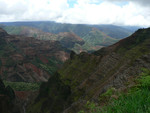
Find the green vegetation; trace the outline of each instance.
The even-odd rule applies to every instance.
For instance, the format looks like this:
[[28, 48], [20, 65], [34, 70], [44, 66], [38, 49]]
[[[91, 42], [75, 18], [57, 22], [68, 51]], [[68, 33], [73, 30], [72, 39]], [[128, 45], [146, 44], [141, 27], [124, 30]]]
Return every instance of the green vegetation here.
[[103, 108], [102, 111], [104, 113], [104, 112], [109, 113], [114, 113], [112, 112], [119, 113], [126, 113], [124, 112], [131, 113], [146, 113], [150, 112], [150, 108], [149, 104], [150, 100], [150, 91], [147, 89], [140, 89], [142, 90], [138, 90], [134, 92], [131, 94], [126, 95], [122, 95], [118, 100], [114, 100], [111, 105], [107, 105], [109, 106]]
[[57, 60], [57, 59], [53, 57], [51, 58], [46, 58], [48, 59], [48, 63], [44, 63], [40, 60], [42, 59], [39, 59], [37, 56], [32, 62], [33, 64], [37, 66], [37, 67], [42, 69], [46, 71], [50, 74], [52, 75], [57, 71], [58, 67], [58, 66], [62, 64], [62, 62]]
[[109, 36], [113, 38], [121, 39], [126, 37], [132, 34], [137, 28], [138, 27], [131, 28], [131, 29], [128, 27], [124, 28], [120, 26], [108, 25], [94, 25], [94, 27], [95, 27], [103, 32]]
[[14, 26], [4, 26], [4, 29], [10, 34], [16, 34], [17, 35], [18, 34], [19, 35], [22, 29], [20, 28], [22, 27]]
[[56, 72], [57, 68], [44, 64], [40, 64], [40, 67], [51, 74], [55, 74], [53, 73]]
[[[83, 80], [84, 80], [84, 78], [88, 77], [88, 76], [94, 69], [94, 67], [98, 64], [96, 63], [98, 59], [96, 59], [93, 55], [93, 57], [92, 59], [90, 54], [89, 56], [87, 53], [80, 53], [83, 54], [79, 56], [75, 56], [73, 60], [72, 58], [72, 60], [65, 63], [65, 64], [59, 72], [61, 74], [61, 78], [64, 79], [71, 80], [70, 82], [72, 83], [67, 83], [67, 85], [73, 84], [77, 84], [76, 83], [75, 81], [79, 82], [78, 83]], [[83, 72], [79, 74], [78, 72]], [[69, 66], [67, 65], [70, 64]]]
[[12, 90], [19, 91], [26, 91], [39, 90], [40, 86], [41, 83], [33, 83], [19, 82], [14, 82], [4, 81], [5, 86], [12, 86], [10, 87], [14, 89]]
[[[121, 41], [113, 46], [103, 49], [101, 53], [97, 56], [83, 52], [78, 55], [74, 55], [70, 60], [69, 59], [59, 71], [58, 69], [58, 78], [54, 79], [50, 78], [48, 82], [46, 88], [43, 84], [39, 97], [39, 101], [46, 97], [47, 101], [43, 102], [42, 107], [46, 103], [51, 104], [47, 107], [50, 107], [49, 112], [52, 109], [56, 109], [60, 105], [64, 104], [64, 108], [60, 109], [60, 113], [67, 109], [70, 113], [80, 111], [78, 110], [83, 109], [80, 113], [101, 113], [105, 112], [116, 113], [128, 112], [130, 113], [132, 109], [134, 112], [148, 112], [149, 108], [149, 99], [146, 100], [145, 96], [149, 98], [149, 89], [146, 85], [142, 86], [143, 82], [145, 84], [149, 83], [144, 76], [136, 78], [138, 76], [132, 76], [135, 74], [134, 69], [139, 74], [139, 67], [141, 64], [137, 61], [143, 61], [142, 65], [145, 65], [143, 62], [149, 60], [148, 57], [149, 50], [145, 49], [149, 47], [149, 42], [148, 38], [140, 43], [139, 44], [139, 39], [136, 44], [136, 38], [139, 34]], [[66, 85], [70, 91], [70, 95], [65, 95], [67, 99], [64, 103], [56, 103], [56, 100], [60, 100], [62, 99], [61, 95], [56, 97], [57, 94], [61, 94], [61, 91], [57, 91]], [[131, 84], [125, 87], [129, 89], [124, 89], [120, 86], [127, 84], [122, 84], [128, 77], [132, 77], [136, 80]], [[98, 95], [106, 89], [110, 84], [111, 86], [113, 81], [114, 85], [118, 85], [119, 90], [112, 88], [108, 89], [104, 94]], [[116, 49], [122, 48], [126, 48], [124, 52], [120, 54]], [[132, 59], [137, 60], [134, 65], [130, 65], [130, 62], [132, 62]], [[84, 109], [85, 102], [85, 100], [89, 100], [93, 102], [88, 102]], [[41, 111], [46, 109], [45, 105], [42, 109], [37, 111]], [[96, 98], [98, 103], [94, 103]], [[133, 54], [134, 52], [134, 48], [137, 53]], [[135, 82], [135, 86], [131, 87]], [[69, 105], [65, 107], [65, 103]], [[144, 47], [145, 51], [142, 51]], [[141, 57], [142, 58], [138, 60], [137, 59]], [[62, 82], [58, 82], [59, 79]], [[55, 89], [57, 85], [58, 89]], [[55, 90], [58, 93], [54, 93]], [[106, 106], [100, 106], [104, 104]], [[146, 59], [142, 59], [144, 57]], [[129, 75], [125, 74], [129, 73]], [[142, 38], [142, 36], [139, 37]], [[139, 110], [135, 111], [134, 110]]]
[[82, 37], [85, 41], [94, 46], [107, 46], [113, 44], [118, 41], [117, 39], [113, 38], [112, 38], [108, 36], [102, 32], [96, 29], [94, 29], [88, 33], [83, 37]]
[[[143, 38], [137, 34], [137, 36], [128, 38], [110, 47], [103, 49], [101, 54], [97, 56], [83, 52], [78, 55], [74, 55], [70, 60], [69, 59], [59, 71], [58, 69], [58, 78], [54, 80], [52, 85], [52, 78], [48, 79], [50, 81], [46, 87], [42, 86], [44, 88], [40, 91], [40, 96], [39, 101], [46, 97], [48, 100], [43, 103], [42, 106], [46, 103], [50, 103], [50, 107], [49, 111], [52, 109], [56, 109], [58, 105], [63, 105], [67, 102], [68, 105], [59, 111], [62, 112], [67, 109], [70, 113], [79, 111], [80, 109], [84, 109], [79, 113], [116, 113], [140, 112], [149, 112], [149, 104], [148, 104], [150, 100], [144, 97], [149, 97], [149, 88], [147, 85], [150, 82], [146, 80], [150, 77], [142, 77], [136, 78], [137, 76], [133, 76], [136, 72], [134, 72], [137, 68], [137, 73], [139, 73], [139, 66], [148, 64], [143, 62], [149, 60], [148, 57], [149, 50], [145, 49], [149, 47], [149, 42], [148, 38], [140, 43], [138, 39], [136, 42], [136, 38]], [[61, 100], [62, 98], [61, 96], [56, 98], [56, 95], [62, 92], [58, 91], [60, 86], [64, 87], [64, 85], [69, 87], [70, 91], [71, 91], [70, 95], [66, 96], [67, 97], [67, 101], [61, 104], [56, 103], [56, 99]], [[133, 77], [133, 83], [127, 86], [128, 89], [124, 89], [120, 86], [127, 84], [121, 84], [129, 77]], [[98, 95], [106, 89], [110, 84], [111, 86], [113, 81], [114, 85], [118, 85], [119, 90], [112, 88], [108, 89], [104, 94]], [[121, 48], [121, 47], [126, 49], [121, 54], [114, 50]], [[134, 65], [130, 65], [132, 59], [137, 60]], [[84, 110], [85, 101], [85, 100], [89, 100], [93, 102], [87, 102], [87, 103]], [[46, 107], [43, 107], [40, 111], [45, 110]], [[56, 93], [53, 92], [56, 91], [56, 85], [58, 88]], [[96, 98], [98, 103], [94, 103]], [[135, 86], [131, 87], [135, 82]], [[46, 96], [46, 90], [48, 93]], [[141, 63], [137, 62], [140, 61], [141, 59]], [[143, 51], [143, 47], [144, 49], [146, 51]], [[138, 58], [142, 58], [140, 59], [138, 61]], [[146, 85], [141, 85], [145, 83]], [[133, 52], [136, 50], [136, 53]], [[61, 82], [56, 81], [60, 80]], [[44, 95], [43, 98], [41, 95]], [[146, 59], [142, 59], [143, 57]], [[129, 75], [125, 74], [129, 73]]]
[[[134, 81], [136, 81], [136, 85], [134, 87], [130, 88], [127, 94], [123, 93], [121, 95], [118, 99], [112, 99], [109, 104], [101, 108], [100, 107], [95, 105], [95, 103], [91, 102], [88, 101], [85, 107], [87, 110], [86, 112], [83, 110], [77, 113], [149, 113], [150, 111], [150, 88], [150, 70], [144, 69], [143, 68], [143, 72], [140, 77], [139, 77]], [[107, 97], [112, 95], [112, 90], [110, 89], [105, 93], [100, 96], [103, 97]]]
[[105, 101], [109, 99], [111, 95], [115, 92], [115, 88], [111, 88], [106, 91], [106, 92], [101, 95], [100, 94], [99, 101], [101, 101], [105, 100]]
[[142, 87], [146, 88], [150, 88], [150, 70], [143, 68], [142, 67], [143, 72], [141, 73], [142, 77], [141, 75], [137, 80], [138, 82], [138, 86], [139, 85]]
[[133, 33], [132, 37], [127, 38], [129, 39], [123, 40], [121, 41], [119, 46], [117, 47], [115, 51], [117, 51], [115, 52], [123, 56], [122, 59], [122, 61], [126, 61], [126, 59], [129, 59], [131, 61], [130, 64], [134, 63], [135, 60], [142, 57], [144, 55], [148, 54], [150, 52], [149, 47], [150, 39], [148, 38], [150, 33], [149, 29], [146, 29], [142, 30], [138, 30], [134, 35]]
[[[134, 47], [129, 50], [128, 50], [124, 48], [124, 51], [121, 47], [119, 50], [121, 54], [122, 54], [126, 53], [125, 54], [123, 58], [124, 59], [130, 59], [133, 61], [131, 63], [135, 61], [135, 60], [139, 58], [144, 54], [146, 54], [150, 52], [149, 49], [148, 47], [147, 49], [147, 45], [148, 45], [150, 41], [148, 38], [145, 42]], [[121, 51], [122, 49], [122, 53]]]
[[[84, 88], [79, 90], [76, 86], [81, 83], [84, 79], [89, 77], [91, 73], [91, 71], [92, 73], [97, 65], [98, 65], [99, 57], [93, 56], [95, 55], [90, 55], [86, 53], [82, 53], [78, 56], [79, 55], [73, 56], [75, 57], [71, 60], [68, 60], [64, 65], [59, 71], [60, 77], [64, 84], [70, 86], [72, 90], [72, 92], [75, 92], [72, 95], [72, 99], [73, 101], [77, 101], [85, 92], [84, 90], [85, 90]], [[90, 92], [92, 93], [85, 98], [87, 98], [91, 96], [94, 92]]]

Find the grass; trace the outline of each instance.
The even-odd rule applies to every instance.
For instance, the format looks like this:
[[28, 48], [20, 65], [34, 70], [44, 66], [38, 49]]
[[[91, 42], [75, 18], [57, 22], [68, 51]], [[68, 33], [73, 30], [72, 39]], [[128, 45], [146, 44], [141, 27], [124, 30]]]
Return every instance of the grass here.
[[111, 104], [105, 107], [100, 110], [99, 109], [99, 113], [149, 113], [150, 111], [150, 93], [149, 89], [141, 89], [139, 90], [138, 90], [127, 95], [122, 95], [118, 100], [114, 100]]
[[86, 35], [83, 37], [82, 37], [85, 41], [94, 46], [99, 45], [103, 46], [107, 46], [113, 44], [119, 40], [112, 38], [108, 36], [102, 32], [98, 30], [94, 30], [92, 31], [91, 31]]
[[19, 82], [14, 82], [4, 81], [5, 86], [7, 87], [8, 85], [12, 87], [10, 88], [12, 88], [16, 91], [28, 91], [39, 90], [40, 86], [41, 83], [33, 83]]
[[[95, 105], [95, 103], [91, 102], [87, 102], [87, 105], [85, 106], [88, 110], [86, 112], [83, 110], [77, 113], [150, 113], [150, 70], [144, 69], [143, 68], [143, 72], [140, 77], [139, 77], [134, 81], [136, 81], [136, 85], [130, 89], [129, 90], [127, 94], [123, 93], [118, 99], [112, 99], [108, 105], [101, 108], [100, 107]], [[110, 96], [112, 94], [112, 90], [110, 89], [105, 93], [101, 95], [101, 97]]]
[[52, 75], [57, 71], [58, 67], [59, 66], [63, 63], [55, 58], [46, 58], [48, 59], [48, 63], [47, 64], [43, 63], [38, 57], [36, 58], [32, 61], [32, 65], [33, 64], [39, 68], [44, 70], [48, 72], [48, 73]]
[[111, 88], [109, 89], [104, 93], [101, 95], [100, 96], [99, 101], [104, 100], [106, 100], [104, 101], [108, 100], [109, 97], [115, 92], [115, 88]]

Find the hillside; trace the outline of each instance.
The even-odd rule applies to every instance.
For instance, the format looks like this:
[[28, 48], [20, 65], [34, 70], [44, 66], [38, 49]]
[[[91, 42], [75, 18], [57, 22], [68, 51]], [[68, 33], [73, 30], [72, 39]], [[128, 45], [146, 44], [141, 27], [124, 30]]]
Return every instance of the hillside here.
[[25, 26], [37, 28], [45, 32], [49, 32], [52, 33], [57, 34], [61, 32], [73, 32], [79, 36], [81, 37], [85, 35], [92, 30], [92, 27], [86, 25], [78, 24], [64, 24], [52, 22], [51, 21], [47, 22], [46, 21], [44, 22], [40, 21], [42, 22], [11, 22], [1, 23], [2, 25], [13, 26]]
[[41, 30], [35, 28], [23, 26], [19, 27], [15, 26], [3, 26], [3, 27], [9, 34], [16, 35], [21, 35], [29, 37], [33, 37], [40, 40], [50, 40], [59, 41], [63, 47], [64, 46], [65, 48], [69, 48], [72, 49], [76, 43], [77, 44], [78, 44], [82, 46], [85, 42], [80, 37], [73, 33], [69, 32], [62, 32], [58, 34], [53, 34], [48, 32], [44, 32]]
[[120, 41], [114, 38], [109, 37], [108, 35], [104, 34], [104, 32], [102, 32], [95, 28], [93, 28], [90, 32], [83, 37], [84, 40], [87, 40], [85, 41], [94, 46], [102, 46], [103, 47], [114, 44], [115, 42]]
[[2, 79], [7, 81], [20, 82], [36, 82], [47, 81], [50, 76], [61, 66], [63, 62], [67, 60], [69, 57], [69, 50], [61, 46], [59, 42], [55, 41], [44, 41], [40, 40], [30, 37], [19, 36], [11, 35], [7, 34], [3, 29], [0, 29], [0, 74]]
[[93, 27], [97, 28], [98, 29], [103, 32], [109, 36], [113, 38], [120, 39], [122, 39], [130, 35], [138, 29], [138, 27], [130, 26], [132, 27], [128, 26], [122, 26], [108, 25], [94, 25]]
[[[126, 91], [130, 88], [135, 85], [134, 81], [142, 72], [141, 68], [150, 69], [150, 28], [146, 29], [140, 29], [130, 36], [126, 38], [111, 46], [103, 48], [91, 54], [83, 52], [78, 55], [76, 55], [73, 51], [70, 56], [70, 60], [66, 61], [62, 68], [57, 71], [54, 76], [50, 78], [48, 82], [42, 84], [40, 89], [40, 93], [35, 102], [28, 107], [28, 113], [58, 113], [62, 112], [67, 113], [76, 113], [83, 109], [87, 102], [88, 101], [93, 101], [94, 103], [101, 104], [101, 102], [106, 101], [105, 98], [102, 101], [101, 99], [108, 90], [112, 88], [116, 91]], [[147, 111], [147, 105], [146, 108], [141, 111]], [[113, 98], [118, 98], [117, 96]]]

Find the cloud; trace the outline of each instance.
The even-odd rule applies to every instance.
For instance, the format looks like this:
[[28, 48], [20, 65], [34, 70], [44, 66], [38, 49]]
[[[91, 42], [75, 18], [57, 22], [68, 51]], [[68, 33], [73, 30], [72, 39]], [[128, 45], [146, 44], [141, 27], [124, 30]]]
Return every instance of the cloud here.
[[[0, 0], [0, 21], [9, 21], [27, 20], [54, 20], [58, 17], [62, 16], [63, 13], [69, 6], [66, 0]], [[1, 18], [3, 17], [7, 17], [7, 16], [12, 18], [11, 19], [9, 18]]]
[[[150, 4], [150, 0], [69, 0], [67, 1], [71, 1], [75, 4], [71, 7], [69, 6], [69, 2], [66, 1], [68, 0], [0, 0], [0, 21], [31, 21], [46, 20], [55, 21], [64, 23], [68, 23], [95, 24], [105, 24], [126, 25], [133, 25], [146, 26], [150, 26], [150, 21], [149, 23], [150, 17], [150, 12], [149, 14], [150, 8], [148, 7], [144, 7], [144, 4]], [[129, 1], [125, 4], [122, 4], [122, 3], [126, 1]], [[122, 5], [118, 5], [118, 3], [120, 4], [121, 3]]]
[[103, 1], [116, 2], [132, 2], [136, 3], [140, 5], [149, 6], [150, 4], [150, 0], [103, 0]]
[[89, 4], [89, 1], [79, 0], [77, 4], [75, 4], [74, 8], [67, 10], [62, 17], [57, 20], [59, 22], [81, 23], [86, 24], [86, 23], [93, 24], [108, 24], [125, 25], [131, 25], [146, 26], [150, 25], [149, 20], [150, 15], [147, 13], [145, 12], [149, 12], [149, 8], [144, 8], [139, 5], [132, 3], [134, 2], [129, 2], [129, 3], [123, 6], [119, 6], [111, 2], [103, 2], [99, 4]]

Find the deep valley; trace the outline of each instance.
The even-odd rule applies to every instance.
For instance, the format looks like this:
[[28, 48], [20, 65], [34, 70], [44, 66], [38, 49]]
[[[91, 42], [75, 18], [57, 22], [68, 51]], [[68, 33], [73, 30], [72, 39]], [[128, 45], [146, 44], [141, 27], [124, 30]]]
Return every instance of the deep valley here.
[[[125, 28], [116, 27], [120, 33], [113, 35], [114, 29], [112, 31], [104, 25], [103, 28], [101, 26], [83, 25], [58, 24], [57, 27], [53, 22], [48, 24], [52, 26], [42, 27], [45, 23], [36, 24], [31, 22], [32, 23], [4, 23], [8, 25], [1, 25], [0, 32], [0, 113], [95, 113], [132, 112], [137, 112], [142, 113], [150, 111], [149, 107], [150, 95], [150, 40], [150, 28], [140, 29], [136, 31], [129, 32], [125, 31]], [[124, 29], [124, 33], [120, 32]], [[139, 101], [135, 100], [139, 97]], [[53, 26], [56, 26], [55, 30]], [[109, 26], [110, 28], [115, 26]]]

